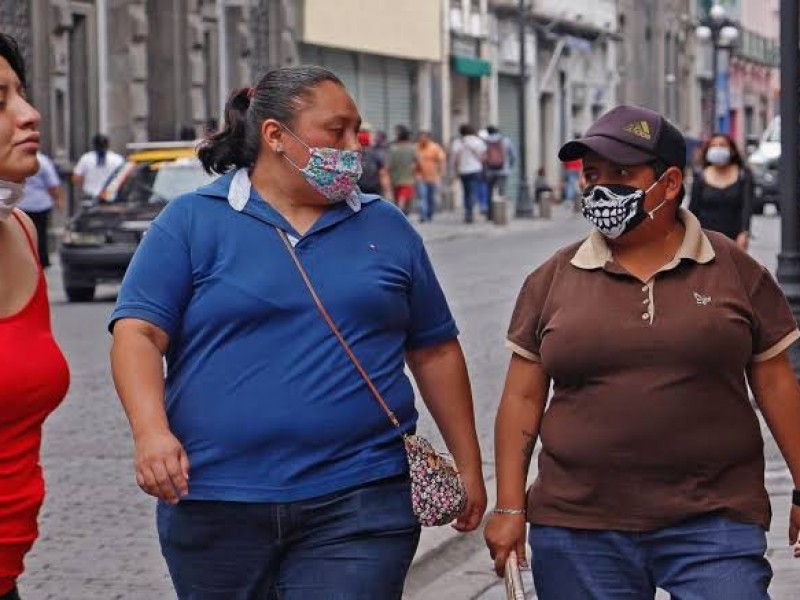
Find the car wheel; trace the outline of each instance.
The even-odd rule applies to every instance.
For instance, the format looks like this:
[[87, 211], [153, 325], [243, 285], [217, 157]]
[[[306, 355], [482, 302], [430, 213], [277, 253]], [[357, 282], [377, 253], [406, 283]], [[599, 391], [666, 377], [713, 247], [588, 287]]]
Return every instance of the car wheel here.
[[95, 291], [95, 286], [77, 287], [67, 286], [65, 288], [66, 296], [70, 302], [90, 302], [94, 299]]

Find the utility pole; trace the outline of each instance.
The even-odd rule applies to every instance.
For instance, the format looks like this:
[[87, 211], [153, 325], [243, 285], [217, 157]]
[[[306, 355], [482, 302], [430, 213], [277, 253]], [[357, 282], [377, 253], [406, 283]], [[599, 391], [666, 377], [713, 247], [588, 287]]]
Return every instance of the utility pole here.
[[[778, 257], [777, 278], [791, 306], [796, 320], [800, 317], [800, 252], [798, 228], [798, 194], [800, 190], [798, 175], [800, 164], [798, 153], [798, 127], [800, 114], [798, 100], [800, 77], [798, 54], [800, 50], [800, 11], [797, 0], [781, 0], [780, 11], [781, 93], [780, 97], [781, 131], [780, 183], [781, 199], [781, 251]], [[788, 352], [796, 375], [800, 377], [800, 347], [795, 343]]]
[[527, 159], [527, 99], [526, 90], [527, 84], [526, 43], [526, 23], [527, 17], [525, 0], [518, 0], [519, 66], [519, 85], [518, 89], [520, 137], [519, 167], [519, 179], [518, 194], [515, 213], [516, 218], [533, 218], [533, 204], [530, 193], [527, 174], [528, 170]]

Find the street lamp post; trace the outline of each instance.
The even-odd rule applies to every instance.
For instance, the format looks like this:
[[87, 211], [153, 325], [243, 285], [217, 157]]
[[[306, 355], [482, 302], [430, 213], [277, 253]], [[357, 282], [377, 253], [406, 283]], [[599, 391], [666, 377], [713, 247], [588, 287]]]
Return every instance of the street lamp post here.
[[[798, 218], [798, 194], [800, 190], [798, 143], [798, 119], [800, 115], [798, 96], [800, 84], [800, 65], [798, 59], [798, 47], [800, 43], [800, 11], [797, 0], [781, 0], [780, 10], [781, 88], [780, 98], [781, 128], [780, 186], [781, 198], [781, 251], [778, 257], [777, 279], [789, 301], [796, 320], [800, 315], [800, 240]], [[800, 348], [795, 343], [788, 352], [796, 375], [800, 376]]]
[[730, 50], [738, 37], [739, 31], [734, 21], [730, 20], [727, 16], [725, 8], [719, 4], [714, 4], [709, 11], [708, 16], [700, 20], [700, 24], [696, 30], [696, 36], [701, 41], [711, 41], [712, 47], [712, 82], [713, 90], [711, 96], [711, 132], [718, 131], [729, 134], [730, 120], [728, 101], [728, 63], [731, 55], [726, 56], [726, 61], [724, 69], [720, 69], [719, 60], [720, 50]]
[[526, 56], [526, 0], [518, 0], [518, 24], [519, 46], [519, 87], [518, 91], [520, 136], [519, 159], [519, 179], [518, 192], [515, 213], [516, 218], [533, 218], [533, 204], [527, 178], [527, 109], [526, 86], [527, 79]]

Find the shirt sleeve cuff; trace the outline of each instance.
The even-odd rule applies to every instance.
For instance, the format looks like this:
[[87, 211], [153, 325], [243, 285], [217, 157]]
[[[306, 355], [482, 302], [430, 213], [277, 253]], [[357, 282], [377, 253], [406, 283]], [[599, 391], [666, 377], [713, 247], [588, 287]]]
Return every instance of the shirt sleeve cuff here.
[[444, 343], [457, 338], [459, 334], [455, 321], [452, 320], [440, 326], [422, 333], [418, 333], [408, 338], [406, 345], [407, 350], [419, 349], [433, 346]]
[[754, 355], [752, 361], [756, 363], [765, 361], [775, 357], [787, 349], [796, 341], [800, 338], [800, 330], [796, 329], [785, 336], [775, 344], [763, 352]]
[[108, 329], [113, 335], [113, 329], [117, 321], [124, 318], [131, 318], [144, 320], [161, 329], [166, 333], [171, 340], [174, 336], [176, 327], [172, 319], [160, 312], [149, 308], [134, 305], [132, 306], [122, 306], [115, 309], [109, 319]]
[[523, 348], [516, 343], [510, 340], [506, 340], [505, 345], [510, 350], [514, 353], [528, 360], [533, 362], [540, 363], [542, 358], [537, 354]]

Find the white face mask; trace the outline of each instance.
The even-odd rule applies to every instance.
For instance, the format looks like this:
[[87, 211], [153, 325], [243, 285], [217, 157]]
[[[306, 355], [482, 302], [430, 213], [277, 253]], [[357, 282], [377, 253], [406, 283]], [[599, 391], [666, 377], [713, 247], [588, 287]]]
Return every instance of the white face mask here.
[[8, 219], [12, 213], [14, 208], [20, 204], [23, 194], [24, 184], [22, 184], [0, 179], [0, 221], [4, 221]]
[[707, 161], [713, 165], [721, 166], [729, 163], [731, 158], [731, 151], [729, 147], [714, 146], [708, 148], [706, 155]]

